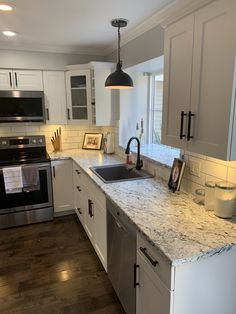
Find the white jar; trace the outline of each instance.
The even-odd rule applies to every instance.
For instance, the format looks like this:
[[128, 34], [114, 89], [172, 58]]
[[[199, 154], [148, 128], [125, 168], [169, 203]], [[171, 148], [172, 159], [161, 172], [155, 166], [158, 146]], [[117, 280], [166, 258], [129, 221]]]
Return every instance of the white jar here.
[[215, 193], [215, 197], [214, 212], [216, 216], [223, 218], [230, 218], [233, 216], [235, 203], [235, 196], [236, 186], [233, 184], [229, 182], [218, 182], [220, 183], [216, 183]]
[[207, 210], [214, 210], [215, 200], [215, 182], [211, 181], [209, 181], [205, 183], [205, 188], [206, 186], [205, 193], [205, 206]]

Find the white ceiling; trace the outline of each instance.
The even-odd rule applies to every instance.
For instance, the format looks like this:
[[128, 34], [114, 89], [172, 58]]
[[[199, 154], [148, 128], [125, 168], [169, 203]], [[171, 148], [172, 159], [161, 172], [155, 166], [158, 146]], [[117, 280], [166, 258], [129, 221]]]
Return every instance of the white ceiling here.
[[[2, 12], [0, 11], [0, 49], [11, 49], [41, 51], [66, 52], [71, 53], [101, 55], [106, 55], [113, 51], [117, 48], [117, 29], [112, 27], [109, 22], [113, 19], [121, 17], [129, 20], [128, 26], [121, 31], [122, 44], [124, 44], [163, 22], [171, 23], [173, 18], [185, 15], [214, 0], [5, 0], [0, 0], [0, 3], [9, 3], [14, 5], [15, 10], [11, 12]], [[5, 37], [1, 32], [4, 30], [9, 30], [17, 32], [17, 36], [9, 38]]]
[[100, 54], [104, 54], [117, 39], [117, 30], [110, 25], [110, 20], [119, 17], [125, 18], [129, 20], [128, 28], [122, 29], [122, 34], [128, 35], [138, 29], [143, 22], [151, 17], [161, 9], [175, 0], [75, 0], [8, 0], [4, 1], [0, 0], [0, 2], [7, 2], [15, 5], [15, 11], [8, 13], [0, 12], [0, 31], [7, 30], [17, 31], [18, 35], [12, 38], [8, 38], [0, 33], [0, 49], [20, 49], [46, 51], [69, 52]]

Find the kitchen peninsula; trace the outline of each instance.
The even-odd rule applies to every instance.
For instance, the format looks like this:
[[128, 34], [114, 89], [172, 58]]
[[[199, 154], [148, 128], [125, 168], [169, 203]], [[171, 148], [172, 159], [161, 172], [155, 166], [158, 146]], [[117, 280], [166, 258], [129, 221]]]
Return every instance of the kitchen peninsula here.
[[[103, 183], [89, 168], [93, 166], [121, 163], [121, 159], [115, 156], [106, 156], [99, 152], [90, 152], [79, 150], [69, 150], [57, 154], [51, 153], [52, 160], [65, 159], [71, 160], [79, 166], [84, 175], [96, 185], [106, 197], [113, 201], [123, 213], [129, 222], [136, 226], [138, 234], [138, 243], [140, 238], [148, 243], [160, 260], [160, 265], [163, 265], [163, 272], [159, 275], [167, 287], [169, 292], [168, 298], [170, 313], [191, 313], [209, 313], [232, 313], [236, 306], [233, 296], [236, 276], [235, 264], [236, 254], [236, 219], [226, 220], [217, 218], [212, 212], [206, 211], [204, 207], [193, 203], [193, 197], [183, 192], [171, 194], [163, 180], [149, 179], [107, 184]], [[224, 295], [226, 302], [222, 303], [215, 295]], [[204, 299], [204, 309], [200, 307]], [[184, 303], [182, 298], [187, 299]], [[208, 300], [205, 299], [208, 294]]]

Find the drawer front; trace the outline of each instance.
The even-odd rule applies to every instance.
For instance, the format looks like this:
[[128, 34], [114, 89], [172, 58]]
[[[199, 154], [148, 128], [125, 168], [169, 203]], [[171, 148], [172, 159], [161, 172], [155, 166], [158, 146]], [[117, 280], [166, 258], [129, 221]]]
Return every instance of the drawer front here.
[[73, 163], [73, 176], [74, 180], [79, 179], [77, 180], [81, 180], [82, 175], [82, 171], [81, 169], [77, 164]]
[[77, 215], [82, 225], [84, 226], [84, 218], [83, 214], [81, 210], [81, 208], [77, 207], [76, 209], [75, 207], [75, 212]]
[[92, 180], [75, 162], [73, 168], [74, 184], [75, 184], [86, 190], [90, 193], [93, 198], [97, 200], [102, 208], [106, 208], [106, 199], [105, 195], [96, 185]]
[[172, 277], [172, 268], [170, 264], [163, 258], [154, 246], [150, 243], [139, 233], [138, 232], [137, 239], [137, 251], [139, 255], [143, 258], [150, 267], [154, 273], [155, 273], [168, 289], [173, 290]]

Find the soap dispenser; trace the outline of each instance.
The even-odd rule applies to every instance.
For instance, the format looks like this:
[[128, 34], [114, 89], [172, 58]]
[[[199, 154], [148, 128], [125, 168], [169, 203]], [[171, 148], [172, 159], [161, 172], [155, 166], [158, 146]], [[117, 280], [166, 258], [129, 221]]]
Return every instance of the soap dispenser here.
[[107, 132], [106, 137], [106, 149], [103, 151], [107, 154], [113, 154], [114, 152], [114, 143], [112, 134], [109, 132]]

